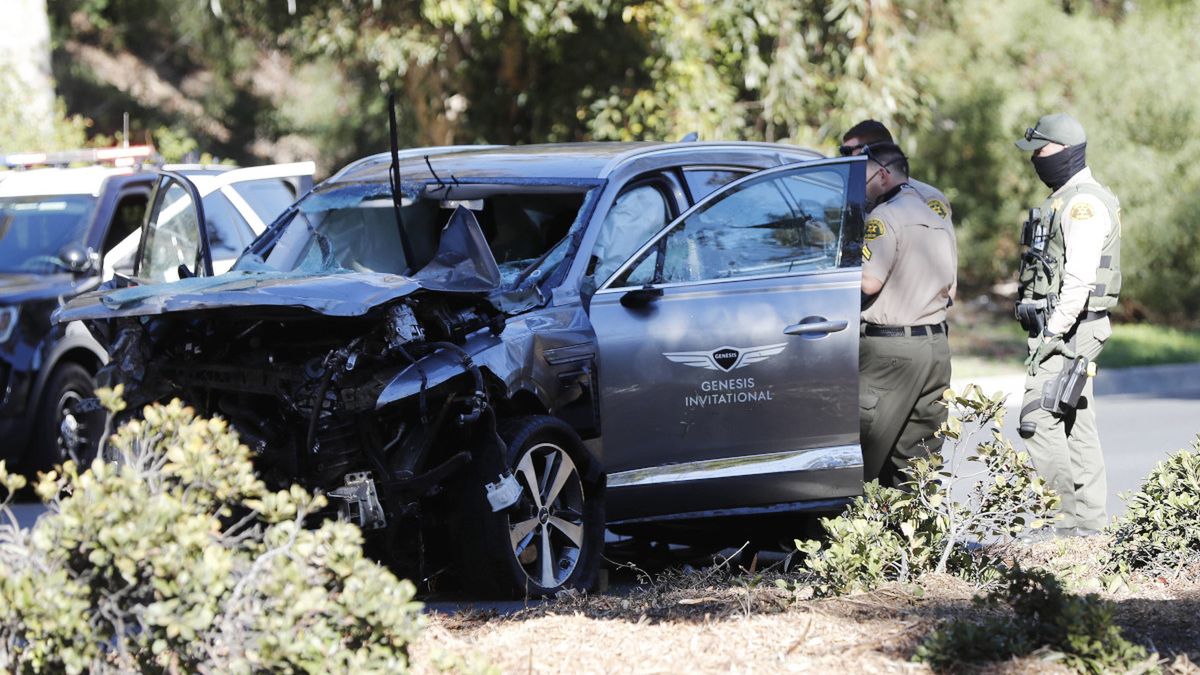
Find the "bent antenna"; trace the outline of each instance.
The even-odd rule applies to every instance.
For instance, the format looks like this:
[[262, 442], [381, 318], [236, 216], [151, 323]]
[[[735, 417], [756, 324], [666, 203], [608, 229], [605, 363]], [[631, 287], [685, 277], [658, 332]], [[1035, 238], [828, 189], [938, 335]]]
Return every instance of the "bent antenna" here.
[[412, 251], [407, 232], [403, 224], [402, 209], [401, 180], [400, 176], [397, 121], [395, 96], [394, 92], [388, 95], [390, 148], [391, 156], [391, 161], [389, 169], [389, 177], [393, 207], [405, 261], [403, 274], [406, 276], [412, 273], [413, 267]]

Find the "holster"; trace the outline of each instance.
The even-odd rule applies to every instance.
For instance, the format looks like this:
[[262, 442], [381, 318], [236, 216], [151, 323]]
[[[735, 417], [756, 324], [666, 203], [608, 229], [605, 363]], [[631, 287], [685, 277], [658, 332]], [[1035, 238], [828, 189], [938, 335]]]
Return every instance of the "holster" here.
[[1060, 415], [1076, 409], [1087, 381], [1089, 361], [1086, 357], [1078, 356], [1071, 360], [1067, 360], [1059, 374], [1044, 385], [1041, 400], [1041, 407], [1054, 414]]

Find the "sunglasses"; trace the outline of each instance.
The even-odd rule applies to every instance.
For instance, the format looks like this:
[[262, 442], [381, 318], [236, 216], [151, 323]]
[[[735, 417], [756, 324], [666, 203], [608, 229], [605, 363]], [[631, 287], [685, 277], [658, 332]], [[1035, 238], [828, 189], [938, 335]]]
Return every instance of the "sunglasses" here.
[[857, 145], [848, 145], [844, 144], [839, 147], [839, 152], [841, 156], [846, 157], [853, 155], [859, 150], [868, 147], [867, 144]]
[[1058, 141], [1043, 134], [1035, 128], [1027, 128], [1024, 135], [1025, 141], [1031, 141], [1036, 138], [1037, 139], [1053, 143], [1058, 143]]

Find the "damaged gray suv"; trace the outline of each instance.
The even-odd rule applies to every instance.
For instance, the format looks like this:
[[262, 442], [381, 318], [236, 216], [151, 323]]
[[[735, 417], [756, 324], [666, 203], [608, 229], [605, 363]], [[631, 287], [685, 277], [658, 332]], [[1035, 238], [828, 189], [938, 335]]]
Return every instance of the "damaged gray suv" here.
[[152, 200], [133, 276], [116, 282], [125, 287], [80, 296], [56, 313], [57, 322], [83, 320], [112, 354], [100, 381], [124, 384], [131, 407], [173, 397], [230, 420], [251, 448], [263, 479], [278, 486], [296, 482], [330, 495], [331, 514], [361, 524], [376, 552], [410, 577], [428, 580], [445, 568], [479, 591], [539, 595], [593, 584], [608, 528], [618, 532], [683, 532], [830, 507], [861, 491], [857, 372], [864, 159], [826, 159], [796, 146], [693, 142], [425, 149], [373, 156], [348, 166], [293, 205], [224, 274], [212, 275], [210, 237], [197, 192], [182, 175], [162, 174]]

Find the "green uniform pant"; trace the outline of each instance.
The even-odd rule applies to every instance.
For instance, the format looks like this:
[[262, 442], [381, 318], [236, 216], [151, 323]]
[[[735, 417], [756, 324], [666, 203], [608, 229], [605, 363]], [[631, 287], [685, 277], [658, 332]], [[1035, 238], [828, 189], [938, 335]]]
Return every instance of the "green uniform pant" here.
[[882, 485], [894, 486], [907, 479], [897, 473], [907, 469], [909, 460], [941, 449], [942, 439], [934, 434], [947, 418], [947, 408], [940, 403], [944, 392], [949, 386], [951, 371], [949, 347], [945, 333], [927, 336], [875, 337], [860, 336], [860, 417], [865, 481], [878, 479]]
[[[1105, 526], [1107, 489], [1103, 455], [1097, 430], [1092, 377], [1088, 379], [1076, 409], [1062, 414], [1053, 414], [1040, 406], [1044, 387], [1056, 379], [1067, 360], [1060, 354], [1056, 354], [1040, 365], [1035, 375], [1027, 377], [1021, 413], [1021, 424], [1035, 424], [1033, 435], [1022, 434], [1034, 466], [1039, 474], [1060, 497], [1062, 518], [1056, 526], [1100, 529]], [[1079, 355], [1094, 361], [1099, 355], [1105, 342], [1111, 334], [1111, 325], [1107, 318], [1078, 323], [1073, 335], [1067, 334], [1067, 345]], [[1029, 339], [1030, 350], [1035, 349], [1041, 337]]]

